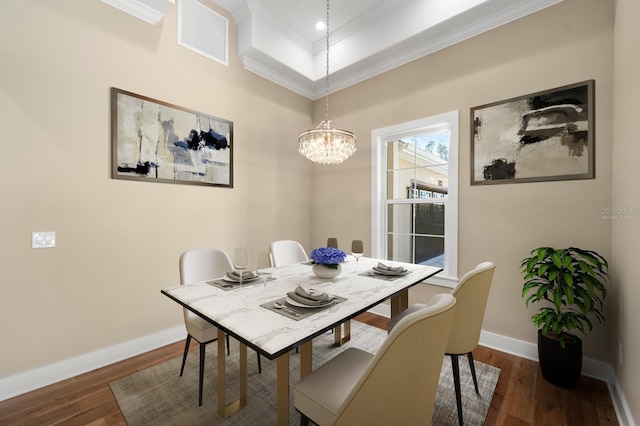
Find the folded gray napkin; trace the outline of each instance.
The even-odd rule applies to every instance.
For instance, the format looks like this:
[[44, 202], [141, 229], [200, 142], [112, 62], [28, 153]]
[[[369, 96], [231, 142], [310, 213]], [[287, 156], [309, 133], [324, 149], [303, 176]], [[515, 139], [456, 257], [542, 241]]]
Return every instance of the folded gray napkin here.
[[287, 296], [291, 299], [299, 303], [310, 306], [319, 306], [328, 304], [333, 301], [334, 297], [322, 292], [313, 291], [309, 292], [302, 288], [303, 287], [298, 286], [295, 291], [287, 293]]
[[406, 270], [404, 267], [400, 266], [395, 267], [389, 266], [379, 262], [377, 266], [378, 269], [386, 271], [395, 272], [402, 273], [400, 272], [405, 272]]
[[[243, 271], [242, 274], [242, 280], [246, 280], [258, 277], [257, 276], [256, 272], [252, 271]], [[231, 278], [240, 280], [240, 275], [239, 271], [234, 270], [232, 271], [227, 273], [227, 275]]]
[[320, 301], [327, 301], [333, 298], [326, 293], [315, 290], [310, 290], [308, 291], [299, 285], [295, 288], [295, 293], [302, 297], [313, 300]]

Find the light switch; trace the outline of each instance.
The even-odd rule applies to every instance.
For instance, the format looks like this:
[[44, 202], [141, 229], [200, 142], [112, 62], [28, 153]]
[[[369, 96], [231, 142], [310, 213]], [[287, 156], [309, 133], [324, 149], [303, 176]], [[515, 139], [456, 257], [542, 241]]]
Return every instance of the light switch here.
[[32, 232], [32, 248], [50, 248], [55, 247], [55, 232]]

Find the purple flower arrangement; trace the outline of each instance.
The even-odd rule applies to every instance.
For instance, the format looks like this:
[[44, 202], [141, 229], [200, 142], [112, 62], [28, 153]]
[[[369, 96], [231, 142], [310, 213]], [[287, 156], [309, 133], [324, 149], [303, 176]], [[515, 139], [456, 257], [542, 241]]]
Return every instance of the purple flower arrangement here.
[[313, 250], [310, 255], [311, 259], [314, 263], [321, 264], [334, 269], [337, 269], [339, 263], [343, 263], [346, 257], [346, 253], [341, 250], [335, 248], [329, 247], [321, 247]]

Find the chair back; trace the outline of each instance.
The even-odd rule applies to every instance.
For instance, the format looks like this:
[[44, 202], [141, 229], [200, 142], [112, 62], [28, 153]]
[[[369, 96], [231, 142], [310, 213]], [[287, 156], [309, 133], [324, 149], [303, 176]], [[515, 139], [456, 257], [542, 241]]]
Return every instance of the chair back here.
[[304, 262], [310, 260], [302, 245], [296, 241], [292, 240], [280, 240], [272, 242], [270, 246], [271, 254], [271, 259], [274, 267], [283, 266], [296, 263]]
[[351, 425], [358, 424], [384, 424], [421, 425], [430, 424], [447, 341], [454, 316], [456, 301], [450, 294], [438, 294], [431, 299], [426, 307], [403, 318], [389, 334], [352, 390], [338, 411], [335, 424]]
[[179, 262], [181, 285], [196, 283], [210, 279], [222, 277], [226, 273], [234, 269], [232, 261], [226, 252], [219, 249], [207, 248], [186, 251], [181, 256]]
[[[226, 273], [234, 269], [232, 261], [226, 252], [220, 249], [208, 248], [196, 249], [186, 251], [180, 256], [179, 263], [180, 279], [181, 285], [191, 284], [207, 280], [221, 277]], [[201, 331], [212, 327], [212, 325], [187, 309], [183, 308], [185, 323], [188, 332], [196, 338], [196, 340], [201, 341], [199, 334]]]
[[488, 297], [496, 265], [491, 262], [482, 262], [476, 268], [466, 273], [460, 280], [458, 284], [451, 293], [457, 299], [457, 307], [449, 341], [447, 345], [447, 354], [467, 354], [477, 347], [479, 340]]

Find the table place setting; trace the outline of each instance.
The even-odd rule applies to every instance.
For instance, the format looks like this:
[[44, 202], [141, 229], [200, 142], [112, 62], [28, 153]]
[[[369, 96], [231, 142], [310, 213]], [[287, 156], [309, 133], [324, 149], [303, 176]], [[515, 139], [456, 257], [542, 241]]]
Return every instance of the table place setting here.
[[411, 272], [402, 266], [393, 266], [387, 265], [379, 261], [378, 264], [372, 267], [372, 270], [366, 271], [358, 275], [391, 281], [411, 273]]
[[238, 288], [262, 283], [266, 284], [266, 281], [270, 281], [275, 280], [270, 273], [266, 276], [263, 276], [260, 272], [252, 271], [238, 271], [234, 270], [225, 274], [223, 277], [206, 281], [206, 283], [226, 291]]
[[309, 316], [323, 309], [344, 301], [348, 299], [339, 296], [333, 295], [314, 289], [305, 290], [302, 286], [298, 285], [294, 291], [287, 292], [286, 296], [273, 301], [262, 304], [261, 306], [272, 311], [293, 319], [299, 320]]

